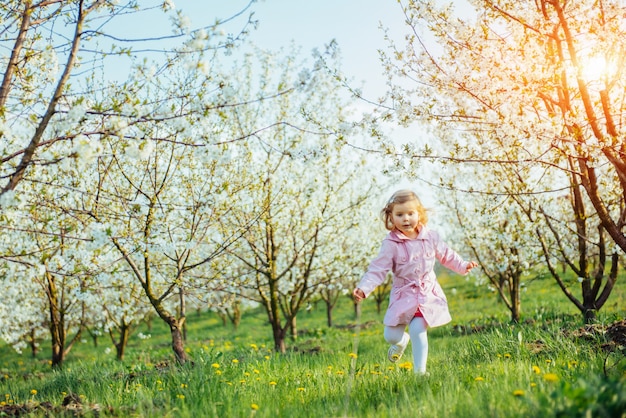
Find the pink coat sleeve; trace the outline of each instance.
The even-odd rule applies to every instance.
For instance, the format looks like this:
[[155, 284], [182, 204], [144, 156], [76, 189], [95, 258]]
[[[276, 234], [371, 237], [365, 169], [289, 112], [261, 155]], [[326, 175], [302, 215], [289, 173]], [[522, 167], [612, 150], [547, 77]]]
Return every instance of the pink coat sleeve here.
[[441, 264], [445, 267], [453, 271], [462, 275], [465, 275], [466, 273], [468, 262], [466, 261], [458, 254], [453, 250], [436, 234], [436, 257]]
[[361, 279], [357, 287], [361, 289], [367, 298], [380, 284], [382, 284], [387, 277], [387, 273], [393, 268], [394, 243], [392, 241], [385, 239], [382, 243], [379, 253], [375, 259], [371, 261], [367, 271]]

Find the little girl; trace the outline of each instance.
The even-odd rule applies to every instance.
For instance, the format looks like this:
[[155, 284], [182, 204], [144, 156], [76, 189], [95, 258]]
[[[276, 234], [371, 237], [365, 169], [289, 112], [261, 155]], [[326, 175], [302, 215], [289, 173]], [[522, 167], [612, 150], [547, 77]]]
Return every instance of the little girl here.
[[[425, 374], [428, 351], [427, 327], [441, 326], [451, 321], [446, 298], [433, 270], [436, 259], [444, 266], [460, 274], [466, 274], [478, 264], [473, 261], [467, 262], [445, 244], [436, 232], [427, 228], [427, 213], [416, 194], [409, 190], [400, 190], [393, 195], [381, 212], [381, 217], [389, 233], [383, 240], [379, 254], [370, 264], [369, 268], [354, 291], [353, 296], [357, 302], [369, 296], [385, 279], [388, 271], [393, 271], [393, 282], [388, 309], [384, 318], [384, 338], [391, 346], [388, 351], [388, 357], [391, 362], [397, 362], [403, 354], [410, 340], [413, 340], [414, 373]], [[408, 333], [404, 332], [408, 324]]]

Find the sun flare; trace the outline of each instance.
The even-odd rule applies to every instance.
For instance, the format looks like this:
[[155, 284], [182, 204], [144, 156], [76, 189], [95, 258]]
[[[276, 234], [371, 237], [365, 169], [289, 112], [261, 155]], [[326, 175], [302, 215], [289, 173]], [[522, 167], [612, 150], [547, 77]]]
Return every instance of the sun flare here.
[[596, 55], [591, 57], [583, 63], [582, 74], [585, 80], [590, 81], [597, 81], [604, 80], [611, 75], [614, 71], [614, 66], [609, 63], [604, 56], [600, 55]]

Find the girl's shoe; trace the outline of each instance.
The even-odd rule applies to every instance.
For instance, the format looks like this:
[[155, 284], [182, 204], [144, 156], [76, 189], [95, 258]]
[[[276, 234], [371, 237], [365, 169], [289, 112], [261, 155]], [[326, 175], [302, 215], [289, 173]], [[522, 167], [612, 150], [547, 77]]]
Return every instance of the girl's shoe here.
[[388, 351], [388, 359], [393, 363], [397, 362], [402, 356], [410, 340], [409, 334], [405, 332], [401, 341], [397, 344], [391, 345]]

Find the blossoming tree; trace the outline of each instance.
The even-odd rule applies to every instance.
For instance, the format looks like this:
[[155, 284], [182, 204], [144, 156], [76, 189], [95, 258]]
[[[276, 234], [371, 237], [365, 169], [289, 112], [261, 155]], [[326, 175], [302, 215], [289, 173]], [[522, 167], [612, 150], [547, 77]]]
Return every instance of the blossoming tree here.
[[[2, 278], [4, 283], [29, 279], [41, 281], [48, 303], [53, 344], [53, 364], [59, 364], [86, 324], [85, 318], [106, 322], [118, 313], [121, 349], [125, 340], [130, 310], [107, 309], [108, 319], [85, 310], [87, 297], [102, 296], [103, 288], [92, 278], [102, 278], [119, 270], [120, 258], [139, 281], [155, 309], [171, 302], [165, 299], [175, 291], [183, 297], [185, 284], [177, 282], [180, 274], [191, 268], [187, 262], [200, 266], [212, 257], [210, 251], [197, 259], [190, 259], [188, 247], [176, 252], [163, 235], [177, 243], [203, 239], [205, 244], [212, 246], [203, 227], [212, 216], [207, 207], [216, 196], [194, 196], [185, 207], [187, 200], [171, 193], [210, 192], [203, 181], [191, 192], [183, 186], [206, 173], [186, 166], [174, 175], [167, 168], [179, 167], [180, 158], [189, 158], [192, 149], [199, 149], [208, 143], [192, 144], [178, 123], [196, 127], [213, 107], [214, 88], [219, 89], [219, 82], [209, 85], [212, 61], [218, 53], [235, 47], [252, 22], [244, 22], [241, 34], [221, 36], [218, 30], [221, 20], [193, 31], [182, 13], [173, 13], [174, 35], [157, 34], [153, 40], [160, 44], [154, 59], [141, 61], [141, 52], [132, 53], [136, 41], [131, 38], [116, 37], [110, 23], [131, 13], [138, 19], [143, 13], [172, 12], [172, 2], [145, 8], [135, 2], [82, 1], [4, 2], [0, 7], [3, 13], [1, 42], [11, 54], [1, 61], [6, 67], [0, 92], [1, 175], [6, 181], [0, 193], [3, 218], [3, 255], [6, 262]], [[163, 257], [177, 268], [162, 274], [173, 274], [174, 282], [164, 289], [151, 289], [150, 269], [138, 270], [134, 257], [141, 246], [147, 251], [154, 248], [161, 249]], [[184, 219], [168, 217], [167, 211], [182, 199], [185, 212], [198, 216]], [[157, 239], [152, 234], [157, 209], [165, 220], [173, 220], [172, 227], [161, 229]], [[121, 81], [110, 75], [122, 56], [131, 56]], [[206, 171], [211, 171], [215, 159], [198, 151], [195, 165], [210, 160]], [[216, 124], [192, 132], [200, 138], [210, 135]], [[13, 245], [18, 236], [29, 236], [23, 245]], [[178, 182], [165, 192], [161, 190], [172, 178]], [[72, 329], [76, 336], [66, 345], [65, 335]], [[185, 227], [190, 234], [186, 239], [176, 235]], [[179, 359], [184, 362], [184, 351], [175, 344]], [[103, 248], [89, 248], [84, 242], [102, 244]], [[53, 208], [45, 214], [37, 213], [37, 207]], [[32, 299], [27, 308], [42, 306]], [[181, 68], [185, 68], [190, 77], [184, 78]], [[112, 249], [117, 250], [117, 258], [111, 259]], [[20, 271], [29, 269], [35, 272], [21, 275]], [[155, 201], [166, 196], [173, 201]], [[159, 311], [166, 320], [172, 317]], [[153, 154], [157, 143], [163, 145]], [[5, 337], [14, 342], [14, 334]], [[178, 134], [185, 138], [176, 143]], [[142, 215], [145, 222], [136, 222]]]
[[[297, 86], [295, 93], [271, 102], [259, 102], [256, 110], [245, 117], [236, 111], [229, 114], [230, 118], [238, 122], [233, 128], [250, 131], [251, 116], [262, 119], [281, 120], [280, 115], [289, 115], [288, 123], [256, 134], [254, 140], [233, 144], [246, 159], [257, 164], [249, 164], [241, 179], [247, 185], [224, 218], [224, 232], [242, 225], [249, 225], [239, 241], [228, 250], [229, 262], [240, 266], [246, 273], [234, 278], [233, 290], [261, 304], [268, 315], [276, 351], [285, 352], [287, 335], [297, 336], [296, 318], [299, 312], [323, 287], [327, 288], [338, 273], [348, 271], [353, 264], [349, 254], [337, 256], [343, 250], [339, 244], [362, 217], [361, 207], [372, 192], [374, 183], [366, 162], [345, 146], [339, 135], [350, 135], [345, 99], [338, 94], [332, 78], [316, 64], [310, 71], [289, 54], [279, 60], [265, 53], [257, 62], [261, 66], [259, 83], [264, 89], [281, 90], [275, 86]], [[247, 89], [236, 89], [241, 102], [249, 101]], [[240, 74], [250, 80], [251, 74]]]
[[[622, 250], [626, 250], [625, 219], [626, 162], [624, 158], [623, 123], [619, 113], [624, 106], [624, 20], [623, 9], [619, 2], [541, 0], [533, 3], [506, 0], [468, 1], [469, 8], [461, 16], [454, 13], [454, 5], [430, 1], [410, 1], [399, 2], [405, 13], [408, 32], [404, 46], [392, 45], [383, 58], [390, 77], [391, 94], [401, 122], [426, 121], [434, 136], [446, 144], [447, 153], [437, 157], [453, 160], [479, 163], [493, 161], [504, 164], [529, 163], [539, 167], [558, 167], [565, 172], [574, 171], [576, 183], [583, 187], [606, 232]], [[433, 155], [429, 145], [407, 144], [406, 150], [416, 158]], [[505, 151], [512, 148], [526, 150], [526, 157], [518, 160], [508, 160]], [[620, 190], [620, 203], [614, 204], [613, 191]], [[479, 144], [470, 149], [467, 144]]]

